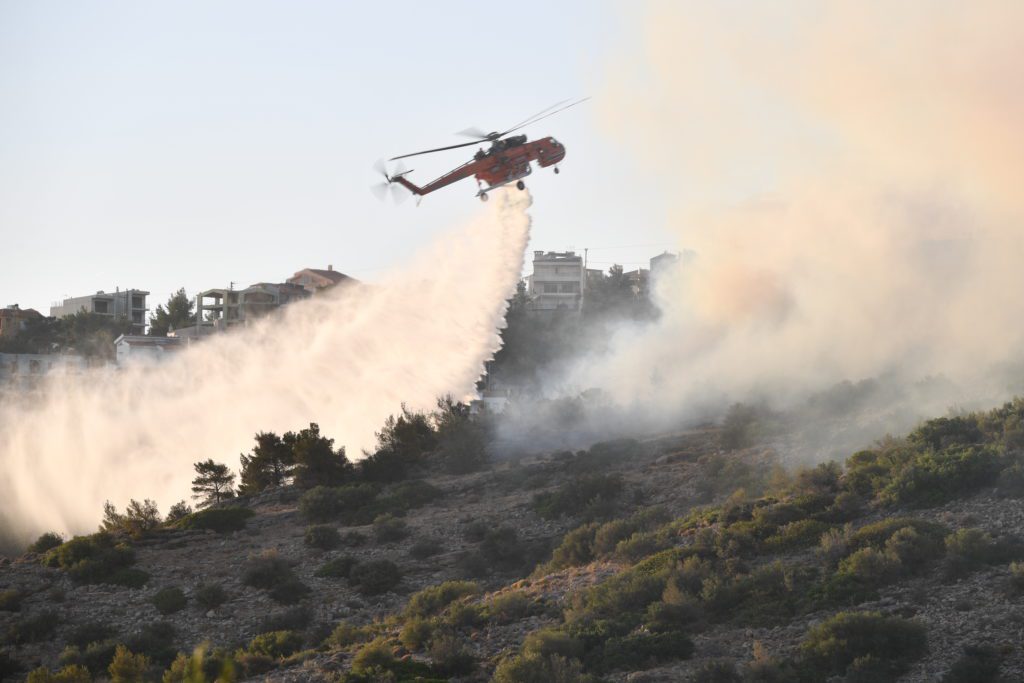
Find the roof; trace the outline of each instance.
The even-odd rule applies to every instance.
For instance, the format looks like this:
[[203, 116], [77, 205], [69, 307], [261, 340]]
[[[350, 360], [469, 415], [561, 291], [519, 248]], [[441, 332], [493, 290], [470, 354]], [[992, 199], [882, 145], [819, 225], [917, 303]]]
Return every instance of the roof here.
[[302, 270], [310, 272], [329, 279], [336, 283], [348, 278], [348, 276], [338, 271], [321, 269], [308, 268]]
[[178, 346], [182, 341], [180, 338], [174, 337], [146, 336], [142, 335], [121, 335], [113, 342], [116, 345], [123, 342], [133, 346]]

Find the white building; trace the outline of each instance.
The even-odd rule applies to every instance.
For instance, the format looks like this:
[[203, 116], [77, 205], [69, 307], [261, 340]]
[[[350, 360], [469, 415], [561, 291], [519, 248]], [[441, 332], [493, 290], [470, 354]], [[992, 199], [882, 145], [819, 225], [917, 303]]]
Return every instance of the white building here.
[[45, 375], [52, 373], [75, 373], [84, 371], [87, 366], [86, 360], [81, 356], [66, 354], [54, 354], [0, 353], [0, 384], [15, 385], [25, 387], [31, 386]]
[[150, 292], [133, 289], [122, 290], [117, 289], [114, 293], [106, 293], [102, 290], [93, 295], [68, 298], [59, 303], [54, 303], [50, 309], [50, 316], [60, 318], [74, 315], [82, 311], [114, 318], [125, 318], [131, 320], [133, 333], [142, 335], [145, 331], [146, 321], [146, 298]]
[[557, 310], [580, 311], [586, 274], [582, 257], [574, 252], [552, 252], [534, 251], [533, 272], [528, 278], [528, 293], [531, 299], [531, 309], [537, 311], [552, 311]]
[[131, 362], [159, 360], [183, 347], [183, 339], [169, 337], [134, 335], [121, 335], [114, 342], [116, 353], [116, 362], [119, 367]]

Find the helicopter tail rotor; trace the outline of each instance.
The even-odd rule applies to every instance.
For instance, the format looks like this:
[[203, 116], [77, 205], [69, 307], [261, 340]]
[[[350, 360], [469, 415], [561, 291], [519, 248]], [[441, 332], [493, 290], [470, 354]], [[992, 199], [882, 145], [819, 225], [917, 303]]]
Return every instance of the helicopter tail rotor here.
[[382, 176], [385, 180], [371, 185], [370, 189], [379, 200], [383, 201], [390, 193], [392, 200], [395, 204], [400, 204], [407, 200], [412, 192], [394, 180], [405, 175], [411, 171], [400, 162], [393, 167], [390, 171], [383, 160], [378, 160], [373, 167], [374, 171]]

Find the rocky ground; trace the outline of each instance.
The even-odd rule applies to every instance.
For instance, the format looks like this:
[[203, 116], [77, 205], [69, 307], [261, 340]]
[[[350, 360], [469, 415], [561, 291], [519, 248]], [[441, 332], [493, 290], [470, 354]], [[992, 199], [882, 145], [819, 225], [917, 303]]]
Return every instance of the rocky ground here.
[[[302, 542], [308, 522], [298, 513], [298, 493], [288, 490], [263, 494], [248, 503], [255, 514], [242, 531], [220, 534], [209, 531], [165, 530], [135, 543], [137, 566], [151, 576], [144, 588], [75, 584], [59, 570], [43, 567], [35, 554], [0, 561], [0, 592], [14, 589], [23, 595], [19, 611], [0, 611], [0, 637], [25, 616], [52, 610], [59, 615], [58, 627], [45, 641], [7, 645], [8, 655], [28, 669], [42, 665], [54, 668], [72, 630], [86, 622], [110, 622], [124, 636], [162, 619], [174, 625], [183, 652], [204, 642], [228, 649], [243, 646], [272, 618], [292, 609], [273, 602], [265, 592], [242, 584], [243, 565], [249, 557], [271, 551], [292, 563], [299, 578], [313, 590], [305, 604], [323, 635], [342, 619], [360, 626], [400, 612], [414, 591], [460, 576], [458, 558], [475, 547], [465, 534], [468, 525], [481, 520], [491, 527], [511, 526], [530, 547], [555, 545], [578, 522], [570, 518], [543, 520], [530, 505], [536, 493], [558, 486], [566, 477], [557, 453], [500, 464], [490, 471], [463, 476], [433, 475], [426, 479], [444, 493], [439, 499], [406, 515], [412, 533], [401, 541], [375, 542], [371, 526], [338, 527], [341, 533], [359, 532], [369, 539], [364, 544], [324, 553]], [[915, 618], [927, 626], [930, 654], [917, 662], [901, 681], [937, 681], [967, 643], [987, 643], [1003, 648], [1005, 680], [1024, 680], [1024, 600], [1008, 592], [1008, 567], [994, 565], [954, 582], [933, 573], [886, 587], [878, 600], [858, 607]], [[708, 475], [702, 457], [722, 451], [715, 430], [697, 430], [649, 439], [627, 459], [611, 463], [606, 471], [622, 474], [631, 505], [660, 505], [677, 517], [714, 495], [720, 500], [728, 493], [700, 485]], [[469, 639], [471, 651], [486, 664], [467, 680], [484, 680], [496, 660], [517, 650], [527, 633], [557, 622], [557, 613], [571, 594], [621, 570], [626, 566], [605, 561], [529, 577], [528, 571], [496, 572], [480, 580], [485, 590], [481, 603], [504, 591], [517, 590], [543, 601], [550, 610], [512, 623], [480, 626]], [[810, 628], [829, 614], [811, 612], [782, 625], [757, 628], [722, 623], [694, 636], [695, 657], [644, 671], [617, 672], [606, 677], [610, 681], [681, 681], [710, 659], [749, 662], [757, 649], [782, 658], [794, 649]], [[933, 519], [953, 528], [976, 526], [998, 535], [1017, 534], [1024, 523], [1024, 501], [998, 498], [989, 491], [933, 509], [913, 511], [916, 516]], [[362, 595], [343, 581], [313, 575], [327, 559], [347, 554], [361, 560], [388, 558], [400, 567], [403, 579], [396, 590], [374, 597]], [[349, 665], [349, 652], [320, 650], [258, 678], [279, 681], [330, 680]], [[157, 590], [175, 585], [189, 596], [203, 583], [221, 583], [230, 599], [215, 610], [203, 610], [192, 604], [173, 614], [161, 615], [151, 601]], [[766, 467], [776, 458], [771, 448], [759, 447], [729, 453], [729, 457]], [[416, 560], [409, 554], [414, 542], [436, 538], [443, 550], [430, 559]]]

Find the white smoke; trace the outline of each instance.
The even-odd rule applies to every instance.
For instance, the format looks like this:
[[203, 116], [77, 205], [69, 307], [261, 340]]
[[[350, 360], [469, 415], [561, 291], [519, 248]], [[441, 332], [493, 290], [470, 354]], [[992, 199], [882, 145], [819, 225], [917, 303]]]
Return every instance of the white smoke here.
[[652, 327], [622, 326], [604, 352], [585, 357], [559, 381], [573, 391], [599, 386], [618, 407], [668, 418], [701, 414], [701, 408], [763, 398], [794, 406], [839, 381], [886, 377], [884, 385], [908, 387], [927, 377], [945, 377], [946, 392], [894, 390], [903, 402], [921, 401], [900, 413], [910, 419], [952, 407], [989, 405], [1021, 387], [1005, 370], [1018, 362], [1024, 327], [1024, 194], [1019, 190], [1024, 167], [1024, 90], [1024, 3], [888, 2], [839, 1], [826, 3], [666, 2], [636, 5], [638, 39], [613, 59], [596, 102], [608, 140], [631, 152], [669, 197], [669, 232], [698, 255], [690, 265], [655, 284], [662, 319]]
[[249, 450], [256, 431], [299, 429], [314, 421], [353, 457], [374, 444], [374, 431], [404, 402], [412, 408], [430, 408], [440, 395], [467, 396], [499, 343], [505, 308], [521, 272], [530, 223], [528, 192], [497, 192], [484, 216], [466, 228], [445, 235], [410, 264], [375, 284], [350, 285], [287, 307], [281, 314], [235, 333], [215, 336], [159, 364], [52, 379], [37, 404], [1, 406], [0, 416], [3, 450], [0, 454], [0, 528], [23, 538], [44, 530], [80, 532], [94, 527], [106, 499], [122, 506], [129, 498], [157, 500], [163, 508], [189, 495], [193, 462], [208, 458], [237, 467], [237, 453]]

